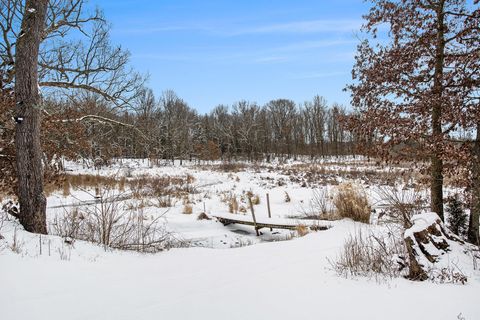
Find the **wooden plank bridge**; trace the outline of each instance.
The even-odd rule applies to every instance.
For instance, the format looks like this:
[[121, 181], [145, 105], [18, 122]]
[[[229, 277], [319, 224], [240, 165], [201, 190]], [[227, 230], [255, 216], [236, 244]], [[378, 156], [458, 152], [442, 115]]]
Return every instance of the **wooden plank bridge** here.
[[291, 220], [282, 219], [280, 223], [275, 221], [275, 219], [271, 219], [271, 214], [269, 196], [267, 192], [266, 196], [267, 202], [268, 216], [269, 220], [266, 222], [257, 221], [253, 206], [251, 197], [248, 197], [251, 212], [252, 220], [245, 216], [229, 214], [228, 216], [224, 216], [218, 215], [213, 217], [218, 221], [225, 225], [234, 224], [239, 224], [251, 226], [255, 227], [256, 235], [258, 236], [260, 235], [259, 230], [263, 228], [269, 228], [271, 232], [273, 229], [277, 229], [296, 230], [302, 226], [314, 231], [326, 230], [330, 228], [330, 226], [314, 224], [316, 225], [308, 225], [304, 224]]
[[224, 225], [236, 224], [240, 224], [255, 227], [256, 229], [269, 228], [282, 229], [291, 230], [295, 230], [298, 226], [298, 224], [282, 224], [266, 223], [250, 221], [247, 220], [230, 218], [218, 216], [214, 216], [214, 218], [215, 218]]
[[293, 221], [287, 221], [280, 223], [276, 222], [256, 221], [246, 219], [246, 216], [235, 217], [232, 213], [232, 217], [220, 216], [213, 216], [216, 220], [220, 222], [224, 225], [237, 224], [245, 225], [254, 227], [256, 231], [257, 231], [263, 228], [270, 228], [270, 230], [275, 229], [295, 230], [301, 226], [304, 226], [314, 231], [326, 230], [329, 229], [329, 226], [324, 225], [307, 225]]

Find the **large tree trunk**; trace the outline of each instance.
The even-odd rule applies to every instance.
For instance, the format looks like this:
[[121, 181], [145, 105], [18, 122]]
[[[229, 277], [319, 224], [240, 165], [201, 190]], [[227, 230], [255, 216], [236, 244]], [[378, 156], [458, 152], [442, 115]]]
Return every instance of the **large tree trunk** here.
[[471, 164], [472, 176], [472, 201], [469, 224], [468, 234], [468, 238], [469, 242], [480, 245], [479, 232], [480, 203], [480, 122], [477, 126], [476, 138], [473, 145], [472, 152], [472, 160]]
[[41, 108], [41, 99], [38, 87], [38, 53], [44, 30], [48, 0], [27, 0], [20, 33], [16, 46], [15, 70], [16, 74], [15, 82], [16, 116], [17, 121], [15, 139], [18, 182], [18, 188], [17, 192], [20, 206], [20, 221], [27, 231], [46, 234], [46, 200], [43, 190], [42, 154], [40, 140]]
[[431, 210], [439, 215], [439, 216], [444, 222], [443, 203], [443, 162], [438, 155], [434, 155], [431, 160]]
[[442, 114], [443, 73], [443, 70], [445, 54], [445, 28], [444, 21], [445, 17], [444, 8], [444, 1], [440, 1], [437, 10], [437, 26], [436, 49], [433, 92], [435, 100], [434, 100], [432, 108], [432, 122], [433, 154], [431, 158], [431, 210], [439, 215], [442, 221], [444, 221], [443, 204], [443, 162], [441, 158], [441, 154], [442, 150], [439, 146], [442, 139], [442, 124], [441, 120]]

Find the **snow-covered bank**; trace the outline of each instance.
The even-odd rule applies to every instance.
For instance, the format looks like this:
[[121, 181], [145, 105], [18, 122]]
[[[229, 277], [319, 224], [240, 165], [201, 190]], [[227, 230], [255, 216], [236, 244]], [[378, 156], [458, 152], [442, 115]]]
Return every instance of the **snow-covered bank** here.
[[[304, 185], [305, 180], [299, 180], [305, 173], [299, 169], [295, 176], [289, 176], [280, 168], [269, 167], [230, 172], [192, 166], [175, 166], [153, 167], [132, 162], [128, 176], [168, 177], [191, 176], [193, 193], [172, 198], [171, 207], [160, 207], [156, 197], [119, 197], [119, 211], [142, 215], [147, 222], [161, 216], [167, 228], [191, 245], [204, 247], [176, 248], [154, 254], [145, 254], [108, 250], [89, 242], [75, 241], [72, 246], [56, 235], [42, 236], [27, 233], [12, 219], [0, 221], [0, 233], [4, 238], [0, 243], [0, 319], [180, 319], [448, 319], [480, 319], [477, 297], [480, 287], [480, 272], [474, 269], [472, 259], [459, 244], [452, 244], [452, 251], [442, 255], [438, 268], [449, 267], [469, 278], [466, 284], [438, 284], [431, 281], [413, 282], [402, 278], [390, 279], [345, 278], [338, 275], [331, 264], [341, 253], [346, 239], [360, 231], [364, 234], [390, 232], [388, 226], [380, 222], [377, 214], [371, 225], [346, 220], [317, 222], [332, 227], [328, 230], [310, 233], [301, 238], [295, 237], [290, 230], [261, 230], [263, 234], [258, 238], [252, 226], [224, 225], [214, 220], [198, 220], [198, 215], [204, 211], [210, 216], [233, 216], [240, 221], [252, 219], [245, 196], [249, 191], [260, 198], [254, 209], [259, 222], [310, 223], [303, 219], [312, 209], [311, 200], [316, 187], [326, 192], [321, 194], [328, 202], [335, 189], [335, 185]], [[96, 191], [77, 188], [72, 184], [68, 193], [54, 192], [48, 199], [47, 215], [50, 225], [55, 217], [75, 208], [97, 207]], [[364, 186], [370, 198], [375, 199], [377, 185], [359, 178], [356, 182]], [[109, 169], [96, 172], [102, 175], [128, 175], [121, 165], [109, 173]], [[234, 216], [229, 210], [229, 199], [236, 199], [239, 210]], [[324, 175], [339, 183], [344, 177], [331, 173], [328, 166]], [[265, 193], [269, 194], [272, 218], [268, 218]], [[192, 207], [192, 214], [182, 213], [187, 203]], [[381, 209], [382, 202], [371, 201]], [[124, 194], [131, 195], [127, 185]], [[118, 188], [111, 192], [122, 192]]]
[[29, 257], [4, 251], [0, 258], [0, 306], [2, 319], [180, 319], [353, 319], [456, 319], [460, 315], [467, 319], [479, 319], [477, 296], [480, 289], [479, 273], [470, 274], [468, 285], [434, 284], [430, 282], [416, 283], [401, 279], [389, 280], [383, 283], [365, 279], [346, 279], [337, 276], [327, 260], [334, 258], [343, 242], [344, 237], [359, 226], [350, 222], [339, 222], [330, 230], [314, 233], [293, 241], [260, 244], [242, 248], [223, 250], [199, 248], [177, 249], [154, 255], [145, 255], [115, 252], [103, 253], [98, 247], [78, 242], [75, 249], [92, 253], [67, 261], [62, 261], [52, 256]]

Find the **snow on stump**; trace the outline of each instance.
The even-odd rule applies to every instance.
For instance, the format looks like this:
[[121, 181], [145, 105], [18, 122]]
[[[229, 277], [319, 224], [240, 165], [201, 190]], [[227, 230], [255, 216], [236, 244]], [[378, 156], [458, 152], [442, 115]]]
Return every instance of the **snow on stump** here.
[[450, 251], [450, 241], [455, 241], [463, 244], [464, 242], [446, 228], [437, 214], [433, 212], [421, 213], [423, 214], [414, 215], [411, 219], [412, 226], [405, 231], [404, 236], [409, 258], [409, 272], [408, 279], [420, 281], [428, 279], [427, 271], [423, 268], [430, 263], [434, 263], [438, 261], [438, 257], [446, 252]]

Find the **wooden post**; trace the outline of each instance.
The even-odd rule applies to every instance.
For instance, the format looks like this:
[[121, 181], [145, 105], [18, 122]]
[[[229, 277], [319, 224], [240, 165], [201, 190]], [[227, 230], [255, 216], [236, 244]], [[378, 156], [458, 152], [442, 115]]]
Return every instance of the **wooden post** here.
[[[271, 218], [270, 202], [269, 199], [269, 193], [266, 194], [267, 201], [268, 217]], [[273, 231], [272, 227], [271, 229], [270, 227], [270, 231]]]
[[257, 226], [256, 219], [253, 206], [252, 202], [251, 197], [248, 197], [251, 211], [253, 219], [255, 229], [257, 237], [258, 236], [260, 236]]

